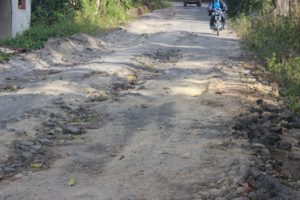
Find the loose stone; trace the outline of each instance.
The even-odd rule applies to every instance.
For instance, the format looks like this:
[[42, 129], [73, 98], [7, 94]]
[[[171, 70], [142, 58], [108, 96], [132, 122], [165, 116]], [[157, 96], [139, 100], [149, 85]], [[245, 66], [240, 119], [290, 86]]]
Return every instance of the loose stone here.
[[78, 135], [83, 133], [83, 131], [81, 127], [77, 126], [67, 126], [63, 129], [63, 133], [66, 134], [71, 134]]
[[281, 142], [278, 142], [277, 146], [279, 149], [286, 150], [291, 150], [292, 146], [292, 144], [288, 142], [284, 141], [279, 141]]
[[288, 154], [289, 159], [294, 160], [300, 160], [300, 151], [293, 151], [291, 152], [290, 152], [289, 156]]
[[22, 141], [19, 143], [26, 146], [30, 146], [34, 145], [34, 142], [33, 141], [25, 140], [26, 141]]

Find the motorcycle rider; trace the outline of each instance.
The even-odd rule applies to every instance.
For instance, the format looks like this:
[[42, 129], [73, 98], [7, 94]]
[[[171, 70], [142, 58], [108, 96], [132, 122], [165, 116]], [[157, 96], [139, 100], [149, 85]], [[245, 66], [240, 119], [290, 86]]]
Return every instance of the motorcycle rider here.
[[210, 22], [210, 28], [213, 29], [214, 17], [213, 19], [212, 13], [214, 10], [221, 9], [223, 12], [221, 17], [222, 19], [222, 27], [224, 30], [226, 22], [225, 17], [225, 13], [227, 10], [227, 6], [224, 0], [211, 0], [208, 5], [208, 8], [209, 16], [211, 16]]

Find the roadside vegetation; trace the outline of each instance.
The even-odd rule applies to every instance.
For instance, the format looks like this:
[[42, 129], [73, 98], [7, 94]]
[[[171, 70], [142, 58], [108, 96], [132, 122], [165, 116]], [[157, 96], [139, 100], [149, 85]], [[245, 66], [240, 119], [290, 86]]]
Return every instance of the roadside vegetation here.
[[291, 109], [300, 114], [300, 39], [299, 35], [300, 31], [300, 6], [298, 0], [290, 0], [290, 7], [286, 15], [276, 12], [276, 4], [270, 0], [263, 1], [251, 0], [245, 1], [227, 0], [232, 9], [230, 13], [231, 17], [232, 26], [240, 35], [246, 48], [251, 50], [265, 65], [266, 69], [272, 74], [272, 78], [280, 84], [281, 88], [281, 95], [286, 96]]
[[0, 49], [0, 62], [3, 61], [8, 61], [10, 57], [10, 56], [14, 55], [12, 53], [8, 53], [2, 52]]
[[[42, 47], [49, 38], [67, 36], [78, 32], [92, 34], [98, 34], [107, 29], [115, 27], [131, 19], [130, 10], [138, 7], [145, 6], [149, 9], [155, 9], [167, 6], [167, 0], [32, 0], [32, 25], [30, 30], [19, 36], [13, 39], [0, 41], [0, 46], [5, 46], [15, 48], [20, 48], [26, 50], [37, 49]], [[0, 61], [5, 58], [5, 54], [1, 53]]]

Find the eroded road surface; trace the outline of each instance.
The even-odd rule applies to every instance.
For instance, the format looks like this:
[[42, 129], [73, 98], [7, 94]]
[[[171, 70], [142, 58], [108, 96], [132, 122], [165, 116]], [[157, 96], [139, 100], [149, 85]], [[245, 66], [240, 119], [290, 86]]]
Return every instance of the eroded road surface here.
[[229, 30], [222, 31], [220, 38], [208, 28], [208, 18], [205, 8], [189, 7], [185, 8], [180, 4], [175, 4], [169, 8], [153, 12], [126, 26], [98, 37], [79, 34], [63, 39], [54, 39], [48, 42], [44, 49], [20, 55], [1, 65], [0, 121], [1, 125], [0, 142], [0, 199], [7, 200], [175, 200], [208, 199], [250, 199], [249, 194], [253, 189], [246, 181], [250, 170], [255, 163], [255, 153], [251, 150], [247, 139], [238, 139], [230, 134], [234, 118], [246, 109], [247, 103], [256, 100], [260, 93], [271, 93], [272, 89], [256, 81], [245, 67], [241, 53], [238, 38]]

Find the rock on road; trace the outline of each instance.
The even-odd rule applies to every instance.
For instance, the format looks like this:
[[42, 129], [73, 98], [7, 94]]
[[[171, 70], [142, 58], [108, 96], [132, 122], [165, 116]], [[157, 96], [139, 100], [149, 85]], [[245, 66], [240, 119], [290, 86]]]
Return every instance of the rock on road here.
[[[244, 105], [251, 97], [248, 93], [249, 86], [259, 84], [250, 76], [246, 79], [241, 76], [239, 40], [232, 31], [224, 30], [218, 38], [208, 27], [209, 20], [205, 8], [191, 7], [183, 7], [180, 3], [146, 15], [124, 27], [98, 37], [93, 37], [82, 34], [49, 41], [44, 49], [15, 57], [9, 63], [1, 64], [1, 85], [13, 83], [22, 86], [14, 91], [0, 91], [0, 115], [2, 131], [0, 138], [2, 151], [0, 159], [4, 161], [14, 142], [22, 140], [35, 141], [18, 146], [32, 153], [19, 156], [22, 160], [47, 164], [47, 168], [41, 170], [31, 169], [27, 166], [21, 170], [15, 167], [19, 174], [13, 178], [0, 182], [0, 199], [9, 200], [144, 200], [234, 199], [242, 196], [247, 188], [241, 186], [252, 164], [252, 153], [242, 147], [248, 145], [248, 141], [235, 139], [230, 136], [230, 126], [234, 117], [244, 109]], [[67, 184], [70, 177], [76, 177], [78, 183], [72, 187]], [[266, 92], [270, 89], [262, 87]], [[51, 144], [44, 147], [47, 142]]]

